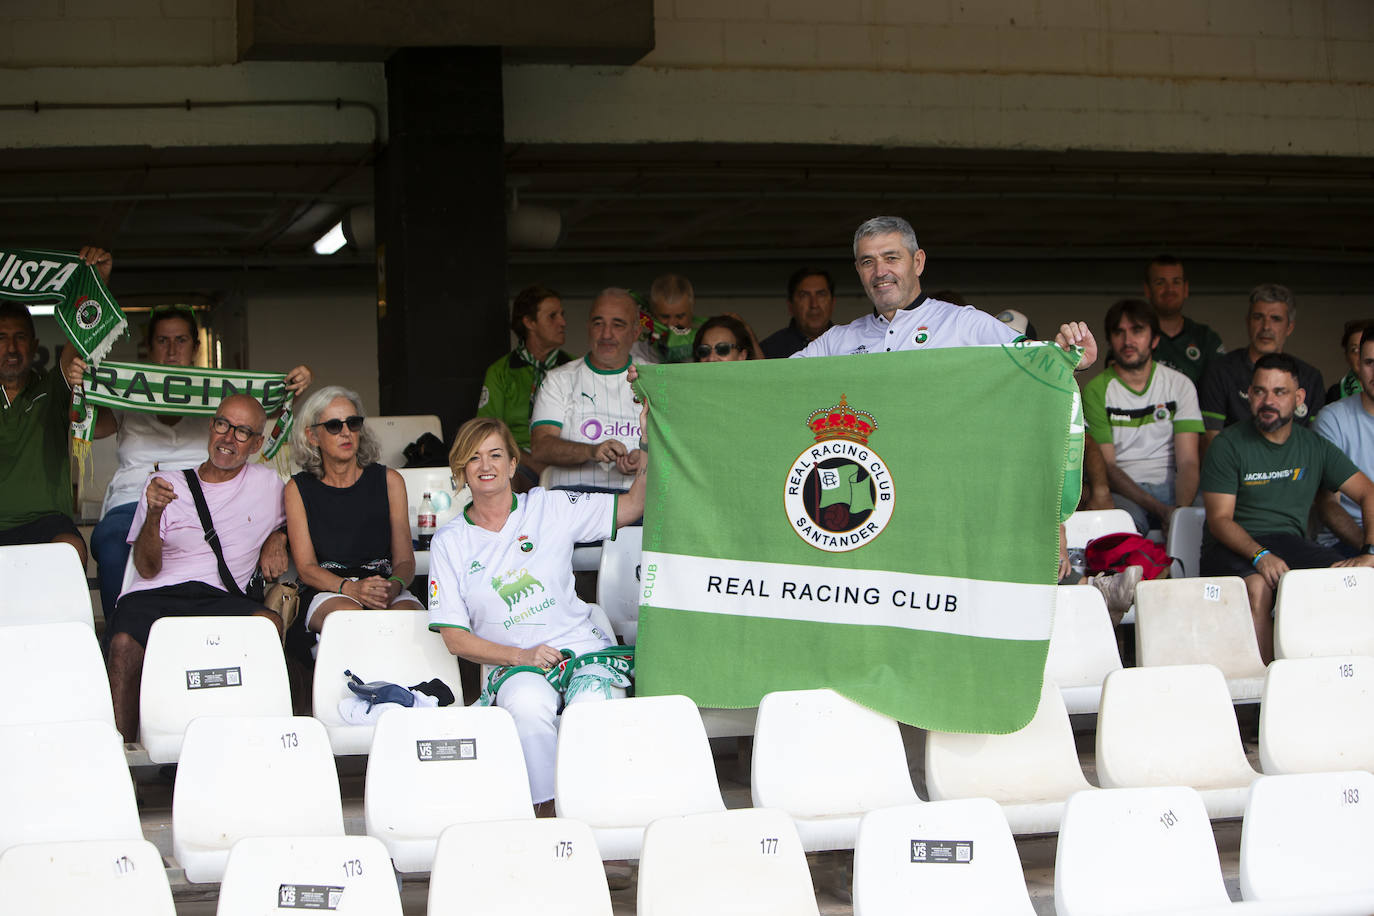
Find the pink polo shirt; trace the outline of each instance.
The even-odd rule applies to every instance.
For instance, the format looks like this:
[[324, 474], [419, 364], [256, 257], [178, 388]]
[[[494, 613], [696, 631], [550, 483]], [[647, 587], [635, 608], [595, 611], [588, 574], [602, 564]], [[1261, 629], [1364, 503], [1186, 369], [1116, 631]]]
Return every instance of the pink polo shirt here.
[[[269, 534], [284, 524], [283, 483], [272, 468], [263, 464], [246, 464], [234, 478], [221, 484], [200, 481], [227, 565], [242, 590], [257, 566], [261, 546]], [[224, 588], [213, 551], [206, 542], [193, 497], [181, 472], [165, 472], [152, 475], [170, 482], [177, 496], [163, 512], [159, 526], [163, 544], [162, 568], [157, 576], [147, 579], [137, 574], [124, 593], [157, 588], [192, 581], [203, 582], [217, 588]], [[135, 542], [147, 516], [146, 483], [129, 532], [128, 543]]]

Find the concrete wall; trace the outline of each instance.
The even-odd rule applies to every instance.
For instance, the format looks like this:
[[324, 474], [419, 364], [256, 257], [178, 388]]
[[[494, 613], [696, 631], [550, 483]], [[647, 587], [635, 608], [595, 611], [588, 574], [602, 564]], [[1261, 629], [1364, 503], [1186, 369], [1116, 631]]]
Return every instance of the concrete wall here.
[[633, 68], [512, 67], [507, 76], [507, 124], [511, 139], [550, 142], [752, 141], [1043, 149], [1081, 148], [1164, 152], [1371, 155], [1374, 145], [1374, 3], [1309, 0], [1033, 0], [902, 2], [895, 0], [660, 0], [656, 5], [656, 50]]
[[[657, 141], [827, 143], [1017, 149], [1081, 149], [1362, 156], [1374, 154], [1374, 3], [1358, 0], [958, 0], [656, 0], [656, 49], [633, 67], [510, 66], [506, 71], [507, 135], [512, 142], [629, 143]], [[75, 95], [178, 100], [222, 91], [248, 98], [322, 91], [329, 97], [379, 96], [380, 65], [235, 64], [233, 0], [8, 0], [0, 9], [0, 69], [0, 105]], [[144, 142], [283, 142], [284, 126], [354, 130], [317, 113], [307, 118], [250, 117], [228, 122], [237, 140], [183, 138], [187, 121], [136, 119]], [[72, 130], [50, 134], [52, 120], [17, 122], [7, 118], [0, 123], [8, 142], [50, 146]], [[85, 121], [84, 144], [122, 142], [116, 123]], [[22, 78], [25, 68], [45, 68], [36, 78]], [[142, 68], [163, 69], [155, 78], [139, 73]]]

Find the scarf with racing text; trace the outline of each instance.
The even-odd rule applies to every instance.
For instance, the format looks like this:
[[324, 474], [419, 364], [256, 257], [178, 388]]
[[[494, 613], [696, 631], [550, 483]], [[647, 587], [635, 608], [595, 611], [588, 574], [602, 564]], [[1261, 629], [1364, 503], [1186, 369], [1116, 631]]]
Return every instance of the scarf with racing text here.
[[293, 420], [292, 405], [295, 395], [287, 389], [284, 374], [278, 373], [106, 361], [88, 369], [84, 377], [84, 392], [73, 404], [73, 438], [89, 441], [98, 407], [168, 415], [213, 417], [222, 398], [235, 394], [245, 394], [259, 401], [268, 415], [269, 429], [264, 432], [263, 461], [271, 461], [287, 441]]

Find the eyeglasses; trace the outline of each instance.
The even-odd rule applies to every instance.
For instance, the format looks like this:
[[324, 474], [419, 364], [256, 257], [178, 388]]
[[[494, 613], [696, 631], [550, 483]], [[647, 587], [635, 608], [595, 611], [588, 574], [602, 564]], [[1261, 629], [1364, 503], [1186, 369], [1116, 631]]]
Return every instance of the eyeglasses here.
[[343, 419], [336, 418], [311, 425], [311, 428], [322, 427], [331, 435], [339, 435], [346, 424], [350, 432], [357, 432], [363, 427], [365, 417], [354, 415]]
[[249, 441], [261, 433], [249, 426], [234, 425], [226, 418], [216, 415], [212, 420], [211, 426], [214, 433], [218, 435], [222, 435], [232, 430], [237, 441], [245, 443]]
[[704, 359], [710, 355], [713, 349], [718, 356], [724, 357], [729, 356], [731, 352], [738, 349], [742, 349], [738, 344], [725, 342], [718, 342], [713, 347], [705, 344], [699, 345], [695, 348], [695, 355], [697, 359]]

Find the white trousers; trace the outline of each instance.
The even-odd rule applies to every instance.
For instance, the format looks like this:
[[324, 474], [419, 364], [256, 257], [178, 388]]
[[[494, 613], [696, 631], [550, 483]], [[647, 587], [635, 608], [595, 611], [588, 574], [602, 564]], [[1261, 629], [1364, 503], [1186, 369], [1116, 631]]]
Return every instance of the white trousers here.
[[[513, 717], [525, 760], [532, 801], [536, 804], [552, 799], [554, 795], [558, 719], [561, 698], [558, 691], [542, 676], [533, 672], [518, 672], [502, 683], [494, 704], [505, 709]], [[584, 691], [573, 697], [568, 704], [604, 699], [597, 691]], [[624, 688], [612, 688], [612, 696], [625, 696]]]

